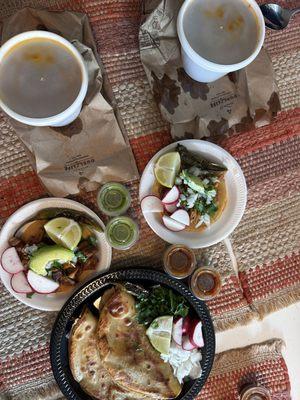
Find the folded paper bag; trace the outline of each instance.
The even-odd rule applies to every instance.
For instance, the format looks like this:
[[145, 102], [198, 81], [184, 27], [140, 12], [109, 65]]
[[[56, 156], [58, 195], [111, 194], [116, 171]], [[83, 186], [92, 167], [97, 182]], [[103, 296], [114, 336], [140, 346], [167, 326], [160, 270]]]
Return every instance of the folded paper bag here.
[[88, 20], [86, 15], [67, 11], [61, 12], [54, 12], [25, 8], [4, 21], [2, 33], [2, 43], [17, 34], [27, 30], [44, 29], [54, 32], [70, 40], [79, 51], [83, 57], [88, 70], [89, 80], [89, 87], [83, 108], [78, 118], [69, 125], [62, 127], [33, 127], [11, 120], [16, 133], [25, 146], [28, 155], [38, 175], [49, 192], [56, 196], [64, 196], [77, 193], [81, 190], [95, 190], [102, 183], [113, 180], [126, 181], [138, 178], [138, 173], [133, 155], [126, 136], [121, 130], [122, 122], [119, 118], [117, 109], [113, 109], [109, 103], [114, 104], [111, 88], [103, 67], [96, 51], [96, 47]]
[[183, 0], [165, 0], [160, 2], [153, 0], [143, 0], [146, 21], [140, 27], [139, 39], [141, 59], [156, 102], [160, 109], [162, 115], [171, 125], [171, 132], [174, 139], [212, 137], [226, 134], [233, 131], [244, 131], [270, 123], [280, 109], [280, 105], [277, 86], [275, 81], [272, 63], [265, 49], [262, 49], [256, 60], [244, 69], [227, 75], [212, 83], [208, 84], [195, 81], [186, 74], [182, 65], [180, 49], [176, 26], [177, 16]]

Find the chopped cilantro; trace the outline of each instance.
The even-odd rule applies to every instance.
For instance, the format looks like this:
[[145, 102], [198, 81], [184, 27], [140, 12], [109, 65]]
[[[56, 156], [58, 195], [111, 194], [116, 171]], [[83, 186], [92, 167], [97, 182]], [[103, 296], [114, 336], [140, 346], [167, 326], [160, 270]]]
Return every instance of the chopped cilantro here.
[[89, 236], [88, 239], [89, 244], [93, 247], [96, 247], [97, 245], [97, 240], [95, 236]]
[[27, 293], [26, 296], [28, 298], [33, 298], [31, 297], [35, 294], [33, 292], [31, 293]]
[[161, 286], [156, 286], [151, 290], [149, 294], [141, 294], [138, 298], [138, 302], [136, 306], [138, 312], [137, 316], [138, 322], [145, 325], [149, 325], [154, 319], [160, 316], [168, 315], [186, 317], [189, 311], [189, 307], [187, 302], [183, 296], [174, 293], [172, 289], [165, 288]]
[[55, 260], [52, 262], [51, 269], [61, 269], [62, 265], [59, 261]]
[[203, 212], [205, 207], [204, 208], [204, 204], [200, 201], [199, 200], [197, 201], [196, 202], [194, 206], [196, 210], [200, 213], [202, 213]]
[[87, 261], [87, 257], [83, 252], [79, 251], [77, 251], [76, 254], [76, 256], [78, 260], [79, 261], [83, 263], [85, 263]]
[[218, 209], [218, 207], [213, 201], [206, 210], [206, 213], [210, 215], [211, 217]]

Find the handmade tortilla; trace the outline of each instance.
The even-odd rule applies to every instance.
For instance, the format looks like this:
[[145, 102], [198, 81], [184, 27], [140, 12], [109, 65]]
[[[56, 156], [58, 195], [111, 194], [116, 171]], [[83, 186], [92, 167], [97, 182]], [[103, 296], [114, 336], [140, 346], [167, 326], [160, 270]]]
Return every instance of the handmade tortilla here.
[[181, 391], [181, 387], [178, 381], [174, 376], [170, 365], [162, 360], [159, 353], [153, 348], [147, 336], [145, 327], [136, 321], [136, 316], [135, 299], [121, 285], [117, 285], [114, 290], [110, 289], [109, 296], [105, 295], [105, 300], [102, 299], [102, 303], [97, 333], [98, 339], [98, 345], [101, 361], [112, 377], [114, 382], [126, 389], [132, 391], [145, 395], [149, 398], [173, 399], [179, 395]]

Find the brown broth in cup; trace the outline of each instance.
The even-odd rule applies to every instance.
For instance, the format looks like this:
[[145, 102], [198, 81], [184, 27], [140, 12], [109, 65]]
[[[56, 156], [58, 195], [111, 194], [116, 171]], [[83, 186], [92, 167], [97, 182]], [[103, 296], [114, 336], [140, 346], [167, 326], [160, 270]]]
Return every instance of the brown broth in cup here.
[[198, 268], [193, 274], [190, 280], [190, 288], [194, 295], [198, 298], [202, 300], [209, 300], [217, 296], [221, 289], [222, 284], [221, 277], [219, 273], [213, 269], [209, 268]]
[[257, 17], [250, 3], [246, 0], [191, 0], [186, 11], [183, 22], [184, 30], [187, 40], [194, 51], [205, 59], [216, 64], [229, 65], [239, 63], [251, 56], [257, 46], [260, 30]]
[[183, 279], [187, 277], [192, 273], [194, 269], [196, 264], [196, 260], [194, 252], [186, 246], [182, 245], [174, 245], [169, 247], [166, 251], [164, 255], [164, 268], [167, 273], [174, 277], [178, 279]]
[[82, 83], [82, 74], [80, 65], [75, 57], [67, 47], [60, 43], [54, 40], [46, 38], [35, 38], [25, 40], [15, 45], [3, 58], [0, 64], [0, 96], [2, 101], [13, 111], [23, 116], [31, 118], [47, 118], [58, 114], [64, 111], [74, 103], [80, 91]]

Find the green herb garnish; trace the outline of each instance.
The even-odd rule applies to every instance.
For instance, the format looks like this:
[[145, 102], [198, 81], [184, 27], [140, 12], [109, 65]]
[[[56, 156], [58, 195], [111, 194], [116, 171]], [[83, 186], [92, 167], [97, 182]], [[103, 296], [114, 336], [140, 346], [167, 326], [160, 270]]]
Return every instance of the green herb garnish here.
[[213, 202], [207, 207], [206, 212], [206, 213], [210, 215], [211, 216], [213, 216], [218, 209], [218, 206]]
[[87, 257], [83, 252], [79, 251], [78, 250], [75, 254], [78, 260], [79, 261], [83, 263], [85, 263], [87, 261]]
[[90, 245], [90, 246], [95, 247], [97, 247], [97, 240], [95, 236], [89, 236], [88, 239], [87, 239]]
[[51, 265], [51, 269], [50, 267], [51, 271], [53, 269], [60, 269], [62, 268], [62, 264], [56, 260], [54, 260]]
[[28, 298], [33, 298], [31, 297], [35, 294], [33, 293], [27, 293], [26, 296]]
[[138, 322], [145, 325], [149, 325], [155, 318], [166, 315], [186, 317], [189, 311], [189, 307], [187, 302], [183, 296], [174, 293], [172, 289], [168, 289], [161, 286], [156, 286], [147, 294], [142, 294], [138, 297], [138, 301], [136, 306], [138, 311], [137, 316]]
[[214, 174], [221, 173], [228, 170], [225, 166], [214, 163], [207, 160], [203, 158], [199, 155], [197, 153], [197, 155], [188, 151], [184, 145], [178, 144], [175, 151], [179, 152], [181, 158], [181, 162], [184, 168], [196, 167], [200, 169], [202, 174], [203, 172], [204, 174], [211, 173], [216, 173]]

